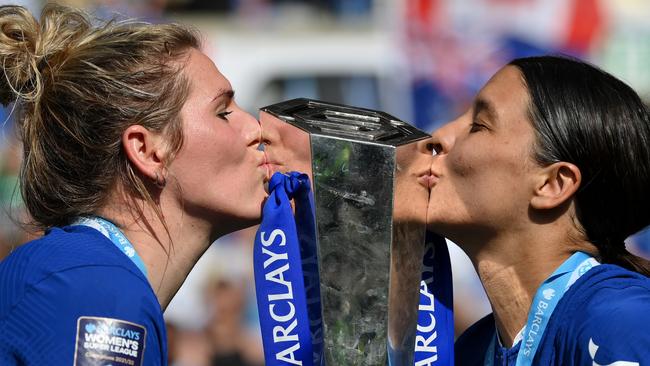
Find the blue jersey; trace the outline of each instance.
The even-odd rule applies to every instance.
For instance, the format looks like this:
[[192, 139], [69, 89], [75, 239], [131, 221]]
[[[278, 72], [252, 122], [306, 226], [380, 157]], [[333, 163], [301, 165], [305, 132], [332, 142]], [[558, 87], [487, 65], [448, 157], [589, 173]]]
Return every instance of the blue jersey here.
[[0, 365], [167, 365], [166, 332], [161, 308], [147, 279], [135, 264], [108, 239], [95, 229], [83, 225], [51, 229], [43, 237], [21, 246], [0, 263]]
[[[650, 362], [650, 278], [613, 265], [601, 265], [593, 268], [573, 284], [561, 299], [551, 317], [533, 361], [533, 365], [610, 365], [625, 366], [644, 365]], [[469, 328], [456, 342], [455, 354], [456, 366], [475, 366], [484, 365], [485, 354], [495, 334], [495, 323], [492, 313]], [[521, 342], [509, 349], [495, 345], [494, 365], [515, 365]]]

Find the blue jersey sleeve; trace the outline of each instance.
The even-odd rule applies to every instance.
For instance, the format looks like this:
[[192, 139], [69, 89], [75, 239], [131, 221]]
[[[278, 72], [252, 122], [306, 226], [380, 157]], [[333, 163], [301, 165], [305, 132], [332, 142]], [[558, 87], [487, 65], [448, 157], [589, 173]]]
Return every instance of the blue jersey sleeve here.
[[37, 283], [30, 285], [5, 319], [0, 319], [0, 365], [84, 365], [89, 364], [122, 366], [127, 365], [166, 365], [165, 331], [159, 304], [149, 285], [143, 278], [120, 266], [93, 266], [77, 267], [54, 273]]
[[596, 297], [575, 312], [575, 325], [568, 330], [565, 339], [575, 343], [574, 364], [633, 366], [638, 365], [644, 365], [650, 363], [650, 307], [650, 289], [644, 286], [633, 286], [623, 288], [607, 288], [601, 289]]

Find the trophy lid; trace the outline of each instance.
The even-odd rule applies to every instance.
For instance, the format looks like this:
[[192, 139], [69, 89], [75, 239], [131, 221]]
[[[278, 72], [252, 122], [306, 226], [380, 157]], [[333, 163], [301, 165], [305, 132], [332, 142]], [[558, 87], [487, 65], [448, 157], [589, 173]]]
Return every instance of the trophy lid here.
[[312, 135], [318, 135], [369, 143], [374, 143], [384, 145], [397, 146], [430, 137], [430, 135], [403, 121], [384, 112], [339, 104], [303, 98], [298, 98], [263, 107], [261, 111], [266, 112], [285, 122], [301, 129]]

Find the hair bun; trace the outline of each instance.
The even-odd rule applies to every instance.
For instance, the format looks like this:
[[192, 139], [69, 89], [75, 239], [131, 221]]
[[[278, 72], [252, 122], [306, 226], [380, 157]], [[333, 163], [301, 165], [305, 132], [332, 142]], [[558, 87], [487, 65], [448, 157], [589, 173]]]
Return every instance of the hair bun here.
[[38, 22], [27, 9], [20, 6], [0, 6], [0, 67], [2, 67], [2, 77], [0, 81], [0, 103], [6, 105], [14, 101], [19, 96], [27, 100], [35, 100], [40, 93], [41, 85], [41, 76], [37, 66], [42, 57], [37, 51], [40, 39]]

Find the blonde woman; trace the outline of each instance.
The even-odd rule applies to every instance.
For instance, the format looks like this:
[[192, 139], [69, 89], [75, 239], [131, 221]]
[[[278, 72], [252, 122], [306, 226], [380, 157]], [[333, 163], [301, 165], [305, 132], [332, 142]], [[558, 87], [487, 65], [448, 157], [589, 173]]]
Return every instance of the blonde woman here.
[[202, 51], [195, 33], [179, 25], [153, 25], [130, 22], [109, 22], [98, 25], [81, 11], [47, 4], [39, 21], [20, 6], [0, 6], [0, 103], [15, 103], [20, 136], [25, 148], [19, 180], [24, 201], [35, 224], [46, 231], [44, 236], [18, 248], [0, 264], [0, 365], [97, 364], [128, 365], [166, 365], [166, 337], [162, 312], [200, 256], [213, 240], [225, 234], [258, 223], [265, 192], [262, 186], [267, 174], [264, 153], [256, 150], [261, 133], [257, 120], [237, 107], [230, 83]]

